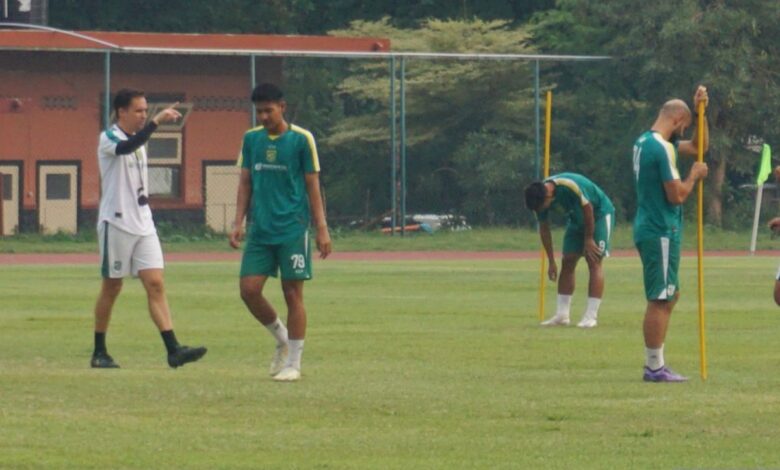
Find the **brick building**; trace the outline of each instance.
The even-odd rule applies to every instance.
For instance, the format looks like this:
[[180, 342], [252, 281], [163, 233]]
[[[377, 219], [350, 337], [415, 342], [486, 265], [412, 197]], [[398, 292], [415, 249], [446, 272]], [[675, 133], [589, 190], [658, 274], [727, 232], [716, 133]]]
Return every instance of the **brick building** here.
[[221, 232], [233, 215], [236, 171], [233, 167], [242, 135], [251, 123], [252, 113], [248, 97], [253, 81], [281, 82], [284, 51], [373, 52], [390, 50], [388, 39], [293, 36], [38, 31], [0, 30], [0, 193], [1, 204], [0, 234], [7, 235], [19, 232], [74, 232], [81, 228], [93, 229], [99, 201], [100, 191], [96, 151], [98, 135], [107, 121], [106, 94], [128, 86], [146, 91], [152, 116], [155, 106], [179, 101], [186, 116], [185, 126], [162, 127], [149, 143], [151, 203], [157, 220], [186, 220], [206, 224]]

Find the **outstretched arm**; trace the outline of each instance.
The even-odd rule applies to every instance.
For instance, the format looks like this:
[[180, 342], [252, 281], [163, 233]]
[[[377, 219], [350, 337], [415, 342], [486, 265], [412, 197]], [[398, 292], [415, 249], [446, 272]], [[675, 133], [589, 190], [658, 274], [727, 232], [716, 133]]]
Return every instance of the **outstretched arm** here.
[[126, 140], [117, 142], [115, 155], [126, 155], [134, 152], [148, 141], [153, 133], [161, 123], [172, 122], [180, 118], [181, 115], [175, 108], [179, 103], [177, 102], [161, 111], [153, 117], [147, 125], [143, 129], [131, 136]]

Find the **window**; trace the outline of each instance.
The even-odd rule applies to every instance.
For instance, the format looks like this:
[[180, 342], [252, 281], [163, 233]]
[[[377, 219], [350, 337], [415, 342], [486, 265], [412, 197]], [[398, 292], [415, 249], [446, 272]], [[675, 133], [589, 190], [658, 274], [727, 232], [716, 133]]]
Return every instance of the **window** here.
[[147, 155], [149, 165], [170, 164], [181, 164], [182, 137], [182, 133], [165, 133], [157, 132], [152, 135], [147, 144]]
[[149, 195], [151, 196], [180, 198], [180, 166], [171, 167], [163, 166], [148, 166], [149, 188]]
[[193, 108], [193, 103], [183, 103], [185, 98], [184, 94], [157, 94], [151, 93], [146, 95], [149, 108], [148, 113], [149, 119], [173, 103], [179, 102], [175, 109], [182, 114], [182, 118], [174, 122], [164, 123], [158, 126], [156, 132], [152, 135], [147, 144], [148, 170], [148, 186], [150, 196], [166, 198], [180, 198], [182, 193], [181, 186], [182, 165], [184, 161], [183, 154], [183, 127]]
[[46, 174], [46, 200], [69, 200], [71, 197], [71, 174]]
[[12, 175], [8, 174], [1, 174], [2, 178], [2, 201], [9, 201], [13, 199], [13, 180]]

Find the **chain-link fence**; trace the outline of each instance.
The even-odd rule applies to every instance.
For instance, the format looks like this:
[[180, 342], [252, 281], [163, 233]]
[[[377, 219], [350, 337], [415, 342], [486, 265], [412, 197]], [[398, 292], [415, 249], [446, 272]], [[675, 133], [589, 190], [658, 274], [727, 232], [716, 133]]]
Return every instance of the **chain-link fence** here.
[[[145, 90], [151, 114], [162, 106], [179, 101], [185, 124], [159, 128], [148, 144], [150, 197], [156, 220], [172, 226], [226, 232], [234, 218], [238, 170], [235, 165], [244, 132], [255, 124], [249, 96], [253, 84], [269, 81], [280, 84], [287, 96], [287, 120], [313, 132], [318, 145], [326, 204], [330, 225], [375, 230], [410, 224], [432, 227], [534, 223], [522, 201], [522, 187], [540, 176], [541, 138], [543, 105], [537, 97], [546, 90], [559, 88], [560, 64], [583, 71], [615, 65], [607, 61], [573, 61], [580, 58], [481, 54], [338, 54], [293, 52], [274, 54], [146, 49], [131, 51], [86, 51], [0, 50], [0, 143], [0, 171], [3, 175], [3, 233], [93, 230], [101, 192], [96, 154], [97, 136], [107, 121], [106, 102], [118, 88], [129, 87]], [[555, 95], [553, 107], [552, 172], [567, 170], [586, 174], [606, 190], [618, 209], [618, 218], [629, 217], [634, 198], [629, 153], [634, 136], [590, 135], [587, 123], [602, 118], [605, 105], [563, 92]], [[648, 121], [653, 110], [640, 110], [633, 119]], [[584, 151], [603, 145], [603, 154]], [[632, 110], [616, 110], [618, 119]]]

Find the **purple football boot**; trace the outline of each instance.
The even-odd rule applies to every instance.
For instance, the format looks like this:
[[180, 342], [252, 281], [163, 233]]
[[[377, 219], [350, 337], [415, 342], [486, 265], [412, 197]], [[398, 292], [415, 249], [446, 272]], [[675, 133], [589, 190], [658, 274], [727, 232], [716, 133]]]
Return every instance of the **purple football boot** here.
[[666, 366], [664, 366], [656, 370], [651, 370], [645, 365], [643, 379], [646, 382], [685, 382], [689, 379], [674, 372]]

